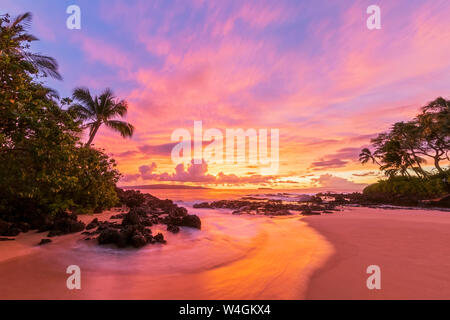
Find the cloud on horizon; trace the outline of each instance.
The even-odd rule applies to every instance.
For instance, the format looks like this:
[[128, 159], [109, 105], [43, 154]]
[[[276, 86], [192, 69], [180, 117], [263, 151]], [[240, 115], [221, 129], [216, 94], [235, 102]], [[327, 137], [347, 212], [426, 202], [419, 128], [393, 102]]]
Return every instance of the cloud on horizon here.
[[239, 176], [235, 174], [224, 174], [223, 172], [219, 172], [216, 176], [208, 173], [208, 164], [204, 161], [200, 164], [195, 164], [193, 160], [186, 168], [184, 164], [179, 164], [174, 168], [174, 172], [170, 173], [165, 172], [161, 173], [156, 173], [157, 165], [154, 161], [151, 165], [143, 165], [139, 167], [139, 173], [128, 175], [121, 179], [122, 182], [130, 182], [138, 180], [139, 178], [145, 181], [173, 182], [194, 183], [201, 183], [217, 185], [225, 185], [232, 184], [237, 185], [270, 183], [277, 177], [269, 176], [263, 176], [258, 174], [254, 174], [243, 176]]
[[331, 190], [342, 191], [350, 190], [354, 191], [357, 190], [361, 190], [368, 185], [366, 184], [362, 184], [353, 182], [346, 179], [329, 174], [324, 174], [317, 178], [313, 178], [312, 181], [315, 185], [315, 187], [326, 188]]

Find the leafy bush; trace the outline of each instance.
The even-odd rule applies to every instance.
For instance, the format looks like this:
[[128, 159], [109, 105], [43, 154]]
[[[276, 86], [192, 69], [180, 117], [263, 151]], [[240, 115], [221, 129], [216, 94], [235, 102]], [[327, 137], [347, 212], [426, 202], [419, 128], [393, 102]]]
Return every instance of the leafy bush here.
[[77, 183], [74, 189], [68, 191], [67, 196], [72, 198], [76, 209], [93, 209], [97, 211], [114, 206], [119, 201], [116, 193], [115, 186], [121, 174], [115, 169], [116, 165], [115, 160], [110, 158], [102, 152], [88, 147], [81, 147], [77, 149], [75, 160], [71, 167], [73, 171], [71, 174], [76, 177]]
[[363, 194], [366, 196], [378, 197], [386, 197], [386, 195], [395, 196], [407, 196], [418, 200], [442, 196], [450, 192], [449, 185], [450, 175], [448, 171], [446, 173], [434, 175], [427, 178], [409, 177], [395, 176], [385, 180], [382, 180], [377, 183], [370, 185], [363, 190]]
[[51, 58], [40, 56], [33, 56], [29, 51], [29, 42], [35, 39], [25, 33], [25, 21], [31, 17], [26, 14], [19, 17], [14, 23], [10, 23], [8, 15], [0, 19], [0, 217], [7, 220], [13, 220], [17, 217], [44, 214], [52, 214], [71, 209], [94, 209], [110, 207], [118, 202], [115, 185], [120, 175], [115, 168], [115, 162], [101, 151], [82, 146], [80, 142], [81, 122], [76, 120], [75, 116], [61, 108], [55, 92], [42, 84], [40, 78], [49, 74], [58, 76], [56, 62]]

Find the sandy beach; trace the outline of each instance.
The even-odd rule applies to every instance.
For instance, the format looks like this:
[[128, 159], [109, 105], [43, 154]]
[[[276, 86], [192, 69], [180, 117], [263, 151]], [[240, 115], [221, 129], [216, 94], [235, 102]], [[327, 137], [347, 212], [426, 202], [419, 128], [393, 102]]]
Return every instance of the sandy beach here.
[[[448, 299], [450, 295], [450, 231], [450, 212], [422, 210], [390, 210], [366, 208], [347, 208], [343, 212], [306, 218], [307, 223], [325, 237], [334, 247], [335, 253], [329, 257], [325, 265], [317, 270], [311, 278], [306, 295], [306, 299]], [[368, 290], [365, 281], [370, 275], [365, 272], [368, 265], [378, 265], [381, 269], [381, 290]]]
[[[79, 233], [53, 238], [53, 242], [44, 246], [37, 246], [39, 240], [46, 236], [32, 231], [18, 236], [16, 240], [0, 243], [0, 299], [208, 299], [302, 299], [305, 295], [309, 277], [325, 260], [332, 252], [332, 247], [325, 239], [298, 216], [277, 217], [234, 215], [225, 210], [196, 210], [190, 207], [189, 211], [200, 215], [202, 219], [202, 230], [186, 228], [177, 234], [171, 234], [157, 226], [151, 227], [154, 232], [164, 232], [168, 245], [150, 245], [140, 249], [118, 249], [113, 246], [99, 246], [93, 241], [84, 241]], [[82, 290], [68, 290], [66, 286], [66, 268], [70, 265], [79, 265], [82, 273]], [[95, 216], [101, 220], [106, 219], [111, 213], [106, 212]], [[93, 216], [79, 216], [85, 222], [92, 220]]]
[[[280, 310], [303, 316], [302, 300], [450, 300], [450, 58], [450, 2], [443, 0], [426, 1], [250, 1], [121, 1], [60, 1], [2, 0], [0, 15], [0, 300], [177, 300], [172, 306], [184, 300], [238, 300], [231, 310], [210, 308], [221, 315], [280, 317]], [[202, 318], [205, 306], [166, 308], [158, 302], [159, 313]], [[275, 310], [264, 312], [262, 300], [272, 300]], [[294, 307], [292, 312], [274, 300], [284, 300]]]
[[[113, 247], [98, 247], [94, 242], [81, 240], [80, 233], [53, 238], [53, 243], [41, 247], [36, 245], [45, 235], [32, 232], [18, 236], [16, 240], [0, 243], [0, 299], [270, 299], [445, 299], [450, 297], [450, 247], [450, 213], [442, 211], [401, 209], [392, 210], [356, 207], [347, 207], [335, 213], [306, 217], [297, 216], [271, 217], [242, 215], [236, 216], [225, 210], [197, 210], [190, 207], [189, 211], [201, 215], [204, 227], [201, 231], [186, 229], [175, 235], [159, 230], [167, 235], [168, 244], [151, 246], [138, 250], [133, 249], [119, 250]], [[71, 291], [66, 288], [66, 267], [72, 264], [80, 265], [84, 284], [81, 291]], [[381, 290], [369, 290], [366, 286], [367, 275], [366, 270], [369, 265], [378, 265], [381, 269]], [[106, 212], [95, 217], [106, 219], [115, 212]], [[79, 216], [85, 222], [89, 222], [93, 216]]]

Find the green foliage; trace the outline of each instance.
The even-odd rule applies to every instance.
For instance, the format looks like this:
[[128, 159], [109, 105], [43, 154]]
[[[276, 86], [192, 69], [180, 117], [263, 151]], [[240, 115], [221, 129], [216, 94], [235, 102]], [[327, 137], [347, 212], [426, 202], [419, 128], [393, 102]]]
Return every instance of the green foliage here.
[[77, 182], [73, 189], [68, 192], [67, 196], [73, 200], [77, 209], [90, 208], [96, 209], [103, 208], [110, 208], [118, 203], [118, 198], [116, 193], [115, 186], [120, 176], [119, 172], [115, 169], [116, 164], [114, 159], [110, 159], [107, 155], [100, 151], [89, 147], [80, 147], [75, 154], [75, 160], [71, 168], [71, 176], [76, 177]]
[[444, 195], [450, 192], [450, 187], [449, 183], [450, 179], [450, 171], [445, 172], [447, 173], [430, 176], [425, 179], [417, 177], [409, 177], [395, 176], [385, 180], [381, 180], [374, 184], [368, 186], [363, 190], [363, 194], [367, 196], [380, 197], [386, 197], [386, 195], [393, 196], [405, 196], [417, 199], [427, 199]]
[[[389, 178], [366, 187], [363, 192], [365, 196], [373, 201], [395, 203], [407, 203], [412, 204], [421, 199], [434, 198], [450, 193], [450, 169], [443, 168], [441, 162], [449, 161], [450, 141], [450, 101], [439, 97], [422, 108], [421, 112], [412, 121], [395, 123], [388, 132], [382, 133], [372, 140], [372, 152], [368, 147], [362, 150], [359, 157], [360, 162], [364, 164], [368, 162], [376, 163]], [[427, 171], [422, 167], [431, 159], [434, 168], [431, 172]]]
[[[9, 215], [32, 213], [39, 213], [43, 214], [60, 212], [68, 209], [110, 207], [118, 201], [114, 187], [120, 175], [115, 168], [115, 162], [101, 151], [86, 147], [82, 147], [78, 137], [82, 129], [81, 122], [72, 114], [59, 107], [54, 91], [43, 86], [39, 79], [46, 75], [58, 75], [56, 62], [52, 58], [40, 59], [28, 52], [29, 47], [28, 43], [35, 38], [25, 33], [26, 22], [30, 22], [28, 16], [23, 15], [11, 23], [7, 15], [0, 19], [0, 215]], [[62, 103], [67, 103], [65, 98]]]

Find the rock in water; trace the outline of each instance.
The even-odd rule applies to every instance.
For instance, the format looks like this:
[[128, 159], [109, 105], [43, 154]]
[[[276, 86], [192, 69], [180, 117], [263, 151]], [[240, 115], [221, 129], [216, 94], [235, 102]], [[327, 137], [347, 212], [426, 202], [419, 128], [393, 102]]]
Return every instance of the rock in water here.
[[[151, 243], [166, 243], [163, 234], [159, 233], [154, 236], [149, 228], [155, 224], [166, 224], [168, 232], [177, 233], [180, 231], [180, 226], [190, 227], [200, 229], [201, 227], [201, 222], [199, 217], [195, 215], [189, 215], [186, 208], [180, 207], [171, 200], [161, 200], [149, 194], [142, 194], [139, 192], [131, 190], [125, 191], [118, 189], [118, 193], [121, 203], [127, 205], [131, 210], [126, 214], [122, 213], [111, 217], [111, 219], [119, 219], [123, 218], [121, 224], [106, 222], [98, 222], [98, 228], [94, 232], [90, 232], [83, 233], [89, 236], [99, 234], [97, 240], [99, 244], [115, 244], [120, 248], [131, 246], [139, 248]], [[98, 221], [93, 221], [88, 225], [88, 229], [94, 228]]]
[[313, 210], [309, 208], [305, 208], [301, 213], [303, 215], [319, 215], [322, 213], [315, 211], [313, 211]]
[[203, 202], [201, 203], [197, 203], [193, 205], [193, 208], [212, 208], [212, 206], [207, 202]]
[[174, 233], [178, 233], [180, 230], [180, 228], [179, 227], [175, 225], [169, 225], [171, 224], [167, 225], [167, 231]]
[[102, 230], [98, 238], [98, 243], [101, 244], [108, 244], [115, 243], [117, 244], [120, 240], [121, 235], [120, 235], [119, 231], [115, 228], [107, 228], [103, 230]]
[[147, 241], [143, 234], [139, 232], [137, 232], [132, 236], [131, 241], [131, 243], [134, 247], [139, 248], [145, 246], [147, 243]]
[[196, 215], [187, 215], [182, 218], [180, 225], [183, 226], [199, 229], [201, 229], [201, 222], [200, 218]]
[[146, 201], [145, 195], [139, 192], [140, 191], [131, 190], [127, 190], [127, 191], [117, 188], [116, 191], [119, 198], [120, 202], [124, 204], [130, 208], [132, 208], [140, 206]]
[[124, 220], [123, 218], [122, 224], [123, 226], [132, 225], [139, 225], [141, 222], [140, 216], [136, 210], [131, 209], [129, 213], [125, 215]]
[[166, 243], [166, 239], [165, 241], [163, 234], [159, 233], [158, 234], [153, 237], [153, 238], [156, 242], [165, 244]]

